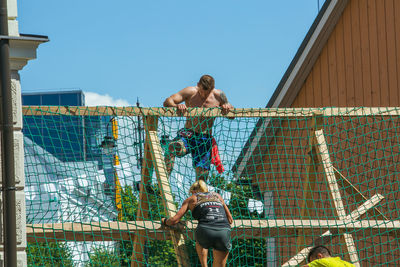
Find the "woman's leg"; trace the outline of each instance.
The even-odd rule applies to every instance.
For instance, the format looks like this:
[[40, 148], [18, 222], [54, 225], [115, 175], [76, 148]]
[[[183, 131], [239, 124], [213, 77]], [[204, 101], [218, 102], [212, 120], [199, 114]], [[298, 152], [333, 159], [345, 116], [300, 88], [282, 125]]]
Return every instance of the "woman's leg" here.
[[229, 251], [222, 251], [214, 249], [213, 250], [213, 267], [225, 267], [226, 265], [227, 260], [229, 253]]
[[196, 243], [196, 250], [202, 267], [207, 267], [207, 259], [208, 249], [203, 248], [197, 241]]

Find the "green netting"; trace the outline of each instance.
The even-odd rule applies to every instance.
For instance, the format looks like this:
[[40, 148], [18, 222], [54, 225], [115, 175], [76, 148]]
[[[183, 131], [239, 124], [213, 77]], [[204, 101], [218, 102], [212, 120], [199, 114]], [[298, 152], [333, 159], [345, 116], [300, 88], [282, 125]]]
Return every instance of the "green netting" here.
[[[375, 109], [269, 109], [235, 110], [236, 119], [208, 116], [213, 110], [193, 109], [192, 114], [198, 112], [193, 119], [174, 115], [173, 109], [155, 109], [64, 107], [24, 107], [24, 137], [27, 229], [28, 243], [27, 252], [29, 266], [128, 266], [136, 264], [147, 266], [177, 266], [176, 255], [169, 231], [160, 229], [160, 219], [166, 214], [155, 169], [143, 170], [149, 162], [142, 164], [145, 153], [145, 115], [158, 116], [157, 134], [162, 144], [154, 145], [166, 149], [165, 143], [175, 138], [178, 130], [184, 128], [186, 120], [193, 120], [197, 126], [202, 122], [214, 120], [212, 130], [225, 171], [220, 174], [212, 164], [207, 180], [211, 191], [220, 192], [228, 205], [235, 220], [232, 230], [232, 248], [228, 260], [228, 266], [279, 266], [286, 263], [306, 247], [322, 243], [331, 249], [334, 254], [350, 261], [358, 260], [361, 266], [395, 266], [399, 264], [400, 253], [397, 235], [399, 228], [399, 164], [400, 109]], [[176, 158], [169, 181], [176, 209], [187, 196], [190, 185], [197, 179], [191, 156]], [[185, 248], [191, 266], [200, 266], [195, 249], [192, 228], [181, 230], [185, 240]], [[141, 172], [149, 175], [152, 181], [146, 185], [141, 206], [139, 195]], [[374, 196], [382, 198], [360, 211], [359, 207]], [[184, 221], [193, 222], [190, 212], [185, 215]], [[320, 235], [331, 233], [321, 241]], [[208, 263], [212, 263], [211, 251]], [[344, 208], [338, 211], [341, 202]]]

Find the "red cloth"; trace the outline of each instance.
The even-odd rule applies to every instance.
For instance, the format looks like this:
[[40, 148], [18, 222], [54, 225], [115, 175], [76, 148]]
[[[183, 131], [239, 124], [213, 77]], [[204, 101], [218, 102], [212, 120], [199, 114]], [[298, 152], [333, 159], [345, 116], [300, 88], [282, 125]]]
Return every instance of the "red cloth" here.
[[224, 172], [224, 167], [223, 167], [221, 159], [220, 159], [218, 147], [216, 141], [213, 136], [212, 140], [212, 144], [211, 159], [211, 163], [215, 165], [218, 172], [220, 173]]

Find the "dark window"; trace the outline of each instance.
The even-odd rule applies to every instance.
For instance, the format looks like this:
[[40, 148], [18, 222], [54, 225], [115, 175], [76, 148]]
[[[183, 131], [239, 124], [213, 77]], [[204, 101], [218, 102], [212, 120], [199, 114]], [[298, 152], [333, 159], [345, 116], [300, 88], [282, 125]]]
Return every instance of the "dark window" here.
[[42, 96], [42, 105], [59, 105], [60, 103], [59, 98], [60, 100], [60, 95], [58, 94], [45, 94], [43, 95]]
[[41, 99], [40, 95], [22, 95], [22, 105], [41, 105]]

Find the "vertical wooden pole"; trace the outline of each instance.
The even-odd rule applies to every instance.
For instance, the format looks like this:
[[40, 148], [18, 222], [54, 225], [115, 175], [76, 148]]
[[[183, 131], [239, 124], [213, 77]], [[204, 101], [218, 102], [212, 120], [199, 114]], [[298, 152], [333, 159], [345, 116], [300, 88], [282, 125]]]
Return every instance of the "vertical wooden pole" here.
[[[318, 151], [318, 156], [323, 166], [324, 172], [327, 179], [333, 202], [335, 206], [335, 211], [340, 220], [345, 220], [346, 216], [346, 211], [344, 206], [343, 201], [336, 178], [334, 170], [329, 154], [328, 146], [327, 146], [323, 130], [316, 131], [316, 136]], [[356, 267], [360, 266], [359, 258], [357, 252], [354, 240], [351, 234], [344, 233], [343, 235], [351, 261]]]
[[[171, 217], [175, 215], [177, 211], [177, 208], [174, 202], [169, 182], [163, 153], [157, 133], [158, 118], [154, 116], [145, 117], [146, 144], [145, 157], [146, 162], [148, 162], [149, 158], [151, 163], [155, 169], [159, 187], [162, 197], [165, 211], [167, 216]], [[180, 233], [171, 229], [170, 233], [173, 242], [177, 260], [179, 266], [190, 266], [189, 258], [186, 252], [184, 240], [184, 236]], [[142, 243], [138, 242], [137, 247], [142, 247]], [[141, 198], [141, 202], [148, 202]], [[145, 191], [141, 189], [140, 192]]]
[[[145, 130], [150, 138], [151, 142], [151, 149], [153, 162], [155, 169], [159, 187], [161, 192], [164, 205], [165, 211], [168, 217], [171, 217], [175, 215], [177, 211], [177, 208], [174, 202], [169, 181], [164, 157], [158, 136], [157, 135], [157, 131], [151, 131]], [[170, 230], [170, 232], [174, 246], [175, 251], [178, 265], [183, 267], [190, 266], [189, 258], [186, 252], [184, 236], [180, 233], [178, 231]]]
[[[148, 218], [149, 212], [149, 200], [148, 195], [146, 191], [146, 185], [151, 184], [151, 178], [153, 166], [150, 142], [148, 135], [146, 136], [144, 147], [144, 157], [142, 163], [140, 188], [138, 206], [136, 220], [144, 220]], [[144, 266], [144, 248], [146, 243], [147, 237], [142, 235], [138, 232], [136, 232], [134, 237], [133, 250], [131, 261], [131, 267], [135, 267]], [[153, 130], [157, 130], [156, 126], [158, 121], [156, 117], [145, 117], [144, 121], [148, 128]]]
[[[328, 182], [329, 187], [335, 207], [335, 211], [340, 220], [344, 220], [346, 218], [346, 214], [343, 202], [335, 175], [333, 166], [330, 157], [323, 130], [323, 113], [317, 112], [319, 113], [314, 113], [310, 136], [309, 149], [309, 156], [307, 164], [307, 175], [305, 183], [302, 203], [300, 207], [301, 211], [301, 219], [303, 219], [308, 212], [308, 208], [312, 205], [313, 200], [312, 195], [315, 189], [315, 182], [317, 178], [316, 172], [318, 164], [322, 164], [323, 169]], [[351, 234], [345, 234], [343, 235], [352, 263], [359, 267], [359, 260], [355, 245], [354, 240]], [[300, 247], [306, 245], [306, 232], [302, 229], [298, 231], [297, 244]]]
[[[311, 120], [311, 124], [309, 134], [308, 155], [306, 169], [307, 176], [304, 182], [303, 191], [303, 199], [301, 200], [300, 211], [300, 219], [310, 219], [309, 209], [313, 206], [313, 193], [315, 189], [315, 182], [317, 178], [317, 170], [320, 163], [318, 158], [316, 154], [315, 143], [315, 131], [321, 129], [323, 124], [323, 112], [315, 112]], [[297, 246], [300, 247], [306, 245], [306, 231], [303, 229], [297, 231]]]

